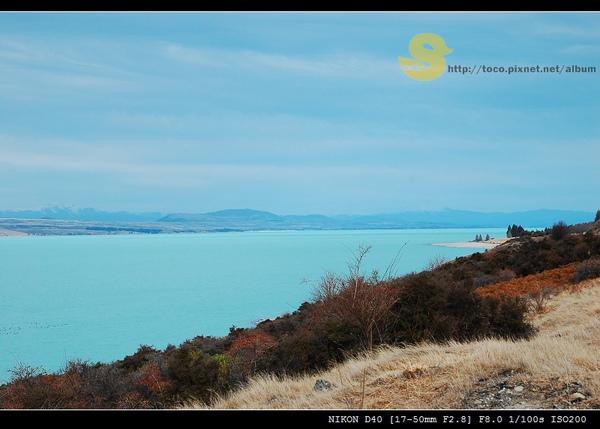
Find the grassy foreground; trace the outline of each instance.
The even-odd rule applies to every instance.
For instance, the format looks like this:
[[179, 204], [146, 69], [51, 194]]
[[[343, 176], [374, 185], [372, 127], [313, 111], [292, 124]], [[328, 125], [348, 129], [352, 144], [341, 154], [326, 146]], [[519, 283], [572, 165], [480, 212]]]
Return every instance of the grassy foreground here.
[[539, 332], [530, 339], [517, 341], [490, 339], [465, 343], [423, 344], [406, 347], [384, 347], [351, 359], [324, 372], [306, 377], [259, 376], [250, 380], [246, 387], [216, 401], [209, 407], [201, 402], [189, 401], [180, 408], [190, 409], [554, 409], [600, 409], [600, 278], [585, 281], [550, 297], [532, 313], [532, 322]]

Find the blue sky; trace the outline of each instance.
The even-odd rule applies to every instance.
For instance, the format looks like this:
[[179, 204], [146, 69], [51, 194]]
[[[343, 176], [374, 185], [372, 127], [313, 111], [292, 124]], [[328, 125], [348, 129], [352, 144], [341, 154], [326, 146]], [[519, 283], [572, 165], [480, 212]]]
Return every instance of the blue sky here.
[[[252, 208], [282, 214], [370, 214], [417, 210], [457, 209], [506, 212], [546, 208], [595, 212], [600, 206], [600, 13], [252, 13], [0, 13], [0, 209], [30, 209], [58, 205], [114, 211], [205, 212], [230, 208]], [[410, 57], [408, 42], [418, 33], [437, 33], [453, 51], [445, 57], [448, 66], [573, 66], [597, 68], [592, 73], [490, 73], [466, 74], [445, 72], [431, 82], [412, 79], [403, 72], [397, 57]]]

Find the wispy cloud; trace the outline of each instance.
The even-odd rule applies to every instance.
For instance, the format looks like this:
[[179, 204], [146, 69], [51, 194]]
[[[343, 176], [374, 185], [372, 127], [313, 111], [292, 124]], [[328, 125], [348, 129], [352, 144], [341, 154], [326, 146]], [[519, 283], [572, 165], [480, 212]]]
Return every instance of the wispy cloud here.
[[285, 55], [256, 51], [201, 48], [193, 48], [175, 44], [167, 44], [164, 48], [165, 55], [169, 58], [176, 61], [200, 66], [248, 70], [253, 69], [262, 71], [277, 70], [293, 73], [333, 77], [371, 77], [393, 72], [398, 70], [395, 58], [380, 59], [363, 52], [349, 53], [342, 55]]

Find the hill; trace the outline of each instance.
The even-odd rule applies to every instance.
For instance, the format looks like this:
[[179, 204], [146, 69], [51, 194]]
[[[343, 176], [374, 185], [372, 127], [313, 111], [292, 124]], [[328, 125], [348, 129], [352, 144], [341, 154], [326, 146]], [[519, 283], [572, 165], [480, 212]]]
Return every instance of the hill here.
[[447, 209], [439, 211], [415, 211], [384, 214], [362, 215], [347, 214], [328, 216], [318, 214], [304, 215], [278, 215], [270, 212], [246, 209], [230, 209], [221, 211], [199, 214], [176, 213], [160, 218], [159, 222], [190, 224], [198, 228], [209, 230], [219, 228], [227, 228], [239, 230], [324, 229], [394, 229], [417, 228], [457, 228], [480, 227], [504, 227], [511, 224], [518, 224], [529, 228], [550, 227], [558, 219], [570, 224], [576, 224], [593, 219], [594, 214], [585, 212], [550, 210], [538, 210], [508, 213], [488, 213]]
[[[434, 266], [427, 272], [406, 276], [404, 286], [416, 287], [417, 299], [425, 309], [426, 319], [421, 319], [421, 329], [430, 332], [419, 340], [400, 344], [384, 343], [370, 351], [363, 351], [322, 370], [303, 375], [263, 373], [252, 376], [244, 387], [225, 395], [207, 405], [207, 401], [187, 401], [182, 408], [210, 409], [509, 409], [600, 409], [600, 357], [596, 354], [600, 343], [600, 242], [597, 234], [600, 221], [585, 225], [587, 233], [557, 234], [561, 226], [555, 226], [551, 231], [510, 240], [492, 250]], [[443, 300], [452, 299], [455, 308], [465, 301], [457, 297], [461, 282], [474, 288], [478, 296], [504, 300], [518, 299], [527, 306], [527, 321], [534, 329], [533, 335], [509, 336], [486, 335], [473, 339], [429, 340], [444, 330], [443, 325], [454, 324], [450, 313], [441, 317], [435, 310], [446, 305], [430, 298], [448, 285], [452, 291]], [[462, 318], [467, 321], [479, 307], [469, 304]], [[278, 332], [276, 321], [267, 321], [263, 332]], [[460, 329], [479, 324], [475, 317]], [[425, 280], [426, 289], [418, 289], [418, 279]], [[403, 308], [411, 305], [409, 300], [401, 298]], [[330, 314], [341, 314], [329, 303]], [[512, 323], [508, 317], [499, 326]], [[474, 303], [474, 296], [467, 297], [467, 301]], [[518, 306], [509, 312], [514, 315]], [[504, 317], [497, 313], [498, 321]]]
[[114, 212], [103, 211], [92, 208], [74, 208], [59, 206], [54, 206], [50, 207], [46, 207], [36, 210], [0, 210], [0, 218], [17, 219], [34, 219], [57, 220], [86, 221], [125, 222], [149, 222], [154, 221], [163, 216], [163, 214], [156, 212], [136, 213], [124, 211]]
[[532, 339], [518, 341], [489, 339], [463, 343], [453, 341], [443, 344], [426, 343], [407, 347], [383, 347], [350, 360], [320, 373], [297, 377], [258, 376], [249, 381], [246, 387], [217, 401], [209, 407], [200, 402], [187, 402], [183, 408], [206, 409], [487, 409], [600, 409], [600, 357], [597, 353], [600, 347], [600, 279], [583, 281], [551, 298], [542, 311], [532, 316], [532, 321], [538, 332]]

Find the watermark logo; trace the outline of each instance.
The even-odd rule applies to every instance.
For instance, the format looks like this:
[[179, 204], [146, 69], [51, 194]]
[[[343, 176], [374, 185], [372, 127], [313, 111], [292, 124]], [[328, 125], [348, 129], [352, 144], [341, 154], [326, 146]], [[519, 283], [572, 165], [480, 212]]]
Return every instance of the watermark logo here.
[[446, 60], [444, 56], [454, 51], [447, 47], [444, 40], [438, 35], [431, 33], [422, 33], [413, 37], [409, 44], [409, 53], [414, 58], [399, 57], [399, 62], [402, 69], [408, 76], [416, 80], [425, 81], [433, 80], [439, 77], [444, 73], [446, 66]]

